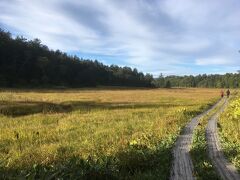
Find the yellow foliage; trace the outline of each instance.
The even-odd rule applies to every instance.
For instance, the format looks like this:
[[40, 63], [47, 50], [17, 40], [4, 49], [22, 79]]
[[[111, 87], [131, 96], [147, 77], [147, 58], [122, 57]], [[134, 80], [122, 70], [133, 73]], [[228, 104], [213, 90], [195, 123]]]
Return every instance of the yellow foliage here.
[[90, 156], [96, 160], [101, 156], [113, 156], [123, 149], [140, 144], [150, 149], [156, 149], [159, 144], [166, 141], [166, 146], [171, 146], [183, 126], [190, 120], [192, 116], [204, 110], [209, 104], [213, 104], [218, 99], [219, 89], [139, 89], [133, 90], [123, 89], [119, 90], [101, 89], [71, 89], [69, 90], [44, 90], [40, 91], [30, 90], [5, 90], [0, 92], [0, 132], [0, 161], [3, 167], [9, 167], [18, 168], [32, 166], [35, 164], [46, 164], [62, 160], [72, 156], [76, 156], [86, 159]]

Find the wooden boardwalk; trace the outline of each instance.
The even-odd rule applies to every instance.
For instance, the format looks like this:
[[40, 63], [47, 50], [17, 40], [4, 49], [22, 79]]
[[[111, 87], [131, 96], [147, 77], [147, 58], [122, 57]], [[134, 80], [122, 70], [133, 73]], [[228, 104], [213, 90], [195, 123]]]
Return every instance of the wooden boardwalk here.
[[209, 121], [206, 131], [206, 136], [207, 140], [209, 157], [210, 157], [214, 166], [216, 170], [219, 174], [224, 180], [240, 180], [240, 176], [236, 169], [225, 157], [222, 151], [219, 140], [217, 130], [217, 121], [221, 112], [224, 110], [227, 105], [227, 100], [225, 100], [225, 102], [223, 106], [221, 107], [220, 111], [213, 115]]
[[174, 156], [171, 172], [170, 179], [173, 180], [192, 180], [196, 178], [193, 175], [193, 164], [189, 153], [191, 144], [192, 143], [193, 133], [194, 130], [198, 124], [200, 119], [216, 107], [220, 102], [220, 101], [217, 103], [212, 107], [208, 110], [197, 116], [190, 121], [179, 136], [177, 140], [173, 149], [173, 158]]

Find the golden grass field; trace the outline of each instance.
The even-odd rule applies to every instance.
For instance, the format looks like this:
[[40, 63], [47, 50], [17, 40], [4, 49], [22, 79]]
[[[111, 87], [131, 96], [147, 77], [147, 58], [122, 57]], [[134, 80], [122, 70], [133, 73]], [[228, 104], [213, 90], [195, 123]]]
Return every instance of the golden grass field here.
[[205, 110], [219, 98], [219, 89], [176, 89], [171, 89], [96, 89], [43, 90], [24, 90], [2, 89], [0, 93], [0, 178], [12, 177], [54, 179], [58, 177], [65, 179], [75, 179], [80, 177], [84, 179], [104, 178], [115, 179], [161, 179], [165, 179], [169, 176], [171, 163], [171, 148], [182, 127], [194, 116]]

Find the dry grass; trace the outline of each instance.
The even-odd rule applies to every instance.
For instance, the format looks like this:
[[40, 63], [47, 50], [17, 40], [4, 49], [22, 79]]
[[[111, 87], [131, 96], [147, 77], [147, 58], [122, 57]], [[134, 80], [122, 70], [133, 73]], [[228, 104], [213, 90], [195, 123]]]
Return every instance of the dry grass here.
[[219, 89], [147, 89], [133, 90], [122, 89], [106, 90], [102, 89], [98, 90], [94, 89], [80, 89], [76, 90], [3, 90], [0, 93], [0, 130], [0, 173], [3, 176], [44, 178], [55, 177], [72, 178], [76, 177], [91, 178], [97, 177], [108, 178], [129, 178], [164, 179], [168, 177], [171, 159], [171, 155], [170, 151], [174, 142], [182, 127], [194, 116], [205, 109], [216, 101], [219, 95]]

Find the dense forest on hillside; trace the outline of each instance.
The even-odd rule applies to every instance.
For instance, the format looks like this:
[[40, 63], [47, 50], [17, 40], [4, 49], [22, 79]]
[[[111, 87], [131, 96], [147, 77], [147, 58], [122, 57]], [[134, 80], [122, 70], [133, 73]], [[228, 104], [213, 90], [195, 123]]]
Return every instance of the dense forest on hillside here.
[[221, 88], [236, 88], [240, 87], [240, 73], [230, 73], [223, 75], [206, 75], [206, 74], [194, 76], [165, 76], [161, 75], [157, 78], [154, 79], [151, 74], [144, 75], [143, 73], [129, 67], [120, 67], [116, 65], [107, 66], [99, 62], [100, 61], [85, 60], [76, 56], [70, 56], [58, 50], [51, 50], [38, 39], [28, 40], [23, 37], [19, 37], [13, 38], [11, 34], [0, 29], [0, 87], [92, 87], [101, 85], [104, 86], [118, 86], [141, 87], [163, 87], [167, 88], [174, 87], [198, 87]]
[[155, 79], [154, 83], [156, 87], [198, 87], [217, 88], [239, 88], [240, 86], [240, 73], [228, 73], [224, 75], [217, 75], [219, 74], [213, 75], [206, 75], [206, 74], [194, 76], [168, 76], [164, 77], [161, 75], [157, 78]]
[[143, 73], [129, 67], [120, 67], [116, 65], [107, 66], [97, 61], [87, 60], [81, 59], [75, 56], [70, 56], [58, 50], [54, 51], [49, 49], [46, 45], [43, 45], [39, 39], [30, 40], [20, 37], [13, 38], [9, 32], [6, 32], [0, 29], [0, 87], [54, 87], [58, 86], [65, 87], [84, 87], [102, 85], [109, 86], [122, 86], [145, 87], [152, 87], [153, 77], [149, 74], [144, 75]]

